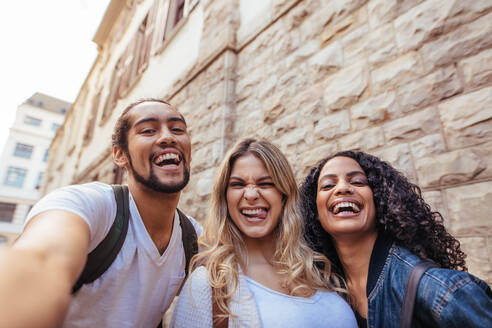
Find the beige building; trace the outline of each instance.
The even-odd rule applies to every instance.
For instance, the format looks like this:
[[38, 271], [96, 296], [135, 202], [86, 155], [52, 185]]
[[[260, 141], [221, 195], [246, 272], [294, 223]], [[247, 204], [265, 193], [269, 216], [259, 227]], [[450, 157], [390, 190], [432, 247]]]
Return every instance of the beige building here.
[[468, 255], [468, 264], [471, 272], [492, 284], [492, 221], [489, 217], [492, 201], [492, 2], [488, 0], [302, 0], [112, 0], [94, 38], [99, 47], [99, 54], [64, 124], [53, 141], [43, 193], [66, 184], [98, 180], [109, 182], [121, 181], [121, 172], [112, 164], [110, 143], [112, 128], [123, 108], [139, 98], [158, 97], [168, 100], [183, 113], [189, 123], [193, 146], [192, 178], [181, 199], [180, 208], [199, 219], [205, 218], [215, 168], [232, 142], [246, 136], [266, 138], [280, 146], [291, 162], [300, 181], [309, 167], [322, 157], [341, 149], [359, 149], [375, 154], [392, 163], [423, 189], [425, 198], [442, 213], [450, 230], [458, 237]]
[[20, 232], [28, 211], [39, 198], [39, 189], [47, 164], [48, 152], [51, 141], [59, 127], [60, 127], [71, 104], [62, 100], [40, 93], [35, 93], [17, 108], [15, 121], [10, 130], [9, 136], [3, 148], [0, 164], [0, 243], [10, 244]]

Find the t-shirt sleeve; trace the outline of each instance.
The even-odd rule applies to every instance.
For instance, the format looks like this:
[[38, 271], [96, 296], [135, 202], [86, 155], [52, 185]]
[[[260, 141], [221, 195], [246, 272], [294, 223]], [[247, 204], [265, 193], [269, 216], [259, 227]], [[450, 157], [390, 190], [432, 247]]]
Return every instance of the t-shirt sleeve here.
[[36, 203], [28, 214], [24, 227], [35, 216], [43, 212], [51, 210], [64, 210], [75, 214], [82, 218], [88, 224], [90, 231], [90, 237], [89, 252], [95, 248], [102, 240], [109, 230], [114, 220], [116, 213], [116, 202], [114, 198], [113, 192], [110, 186], [99, 182], [77, 185], [73, 185], [61, 188], [54, 191], [45, 196]]

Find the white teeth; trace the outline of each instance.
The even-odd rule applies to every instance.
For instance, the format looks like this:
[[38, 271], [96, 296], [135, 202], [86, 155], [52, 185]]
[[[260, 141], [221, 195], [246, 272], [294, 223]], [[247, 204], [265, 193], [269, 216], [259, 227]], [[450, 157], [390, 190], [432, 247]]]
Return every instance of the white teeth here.
[[158, 164], [165, 160], [169, 160], [171, 159], [179, 161], [180, 159], [178, 154], [172, 153], [165, 153], [167, 154], [163, 154], [159, 156], [158, 156], [154, 162]]
[[337, 204], [336, 204], [333, 209], [333, 213], [337, 214], [339, 213], [341, 208], [345, 208], [349, 207], [352, 208], [353, 212], [357, 213], [360, 212], [360, 209], [358, 205], [354, 203], [350, 202], [342, 202]]
[[240, 212], [242, 212], [242, 214], [249, 215], [254, 215], [258, 214], [263, 210], [259, 208], [255, 208], [257, 209], [244, 209]]

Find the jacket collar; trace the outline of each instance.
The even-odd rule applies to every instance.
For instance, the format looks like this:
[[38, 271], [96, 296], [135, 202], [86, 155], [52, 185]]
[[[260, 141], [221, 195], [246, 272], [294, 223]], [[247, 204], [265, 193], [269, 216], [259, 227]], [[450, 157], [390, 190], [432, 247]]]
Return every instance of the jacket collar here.
[[369, 297], [370, 294], [375, 287], [382, 271], [391, 248], [393, 243], [390, 239], [383, 235], [384, 234], [379, 233], [375, 243], [372, 251], [370, 260], [368, 276], [366, 288], [366, 295]]

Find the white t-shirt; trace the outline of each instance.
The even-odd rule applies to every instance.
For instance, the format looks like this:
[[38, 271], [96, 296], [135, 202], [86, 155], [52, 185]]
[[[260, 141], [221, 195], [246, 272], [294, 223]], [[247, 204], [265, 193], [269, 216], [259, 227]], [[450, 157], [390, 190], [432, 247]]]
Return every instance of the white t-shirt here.
[[276, 328], [301, 327], [320, 328], [324, 327], [337, 328], [357, 328], [357, 324], [356, 319], [352, 310], [346, 301], [335, 292], [317, 291], [312, 297], [306, 298], [287, 295], [270, 289], [246, 276], [244, 276], [253, 295], [257, 306], [261, 322], [261, 327], [266, 328]]
[[[160, 255], [143, 223], [131, 193], [129, 202], [130, 216], [128, 230], [124, 244], [113, 263], [103, 275], [90, 284], [84, 284], [72, 299], [63, 327], [142, 327], [149, 328], [156, 327], [179, 289], [185, 276], [185, 258], [179, 216], [175, 213], [172, 235], [164, 254]], [[65, 210], [76, 214], [86, 221], [90, 229], [90, 241], [88, 253], [94, 249], [105, 237], [113, 223], [117, 210], [117, 206], [111, 186], [97, 182], [70, 186], [53, 191], [38, 202], [29, 213], [26, 223], [33, 217], [42, 212], [49, 210]], [[191, 217], [190, 219], [199, 237], [203, 228]]]

